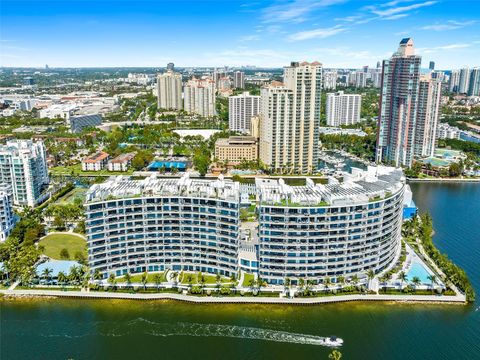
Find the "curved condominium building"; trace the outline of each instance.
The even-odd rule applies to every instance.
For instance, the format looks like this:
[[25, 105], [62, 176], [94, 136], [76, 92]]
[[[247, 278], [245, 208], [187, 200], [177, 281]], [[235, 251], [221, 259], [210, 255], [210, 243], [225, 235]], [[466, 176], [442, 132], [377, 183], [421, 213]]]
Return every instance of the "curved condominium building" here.
[[133, 273], [148, 271], [162, 271], [166, 269], [218, 273], [228, 276], [237, 272], [240, 197], [239, 184], [228, 180], [198, 180], [190, 179], [187, 174], [179, 179], [158, 179], [154, 176], [141, 180], [132, 180], [119, 176], [101, 184], [93, 185], [87, 194], [86, 211], [86, 218], [89, 264], [92, 271], [100, 270], [104, 277], [111, 273], [119, 276], [128, 272]]
[[[308, 178], [305, 186], [287, 186], [282, 179], [256, 179], [256, 185], [246, 186], [220, 177], [216, 180], [190, 179], [186, 173], [181, 179], [158, 179], [154, 176], [143, 180], [131, 180], [125, 177], [116, 177], [102, 184], [93, 185], [87, 194], [86, 211], [89, 263], [92, 271], [99, 270], [103, 275], [161, 271], [168, 269], [180, 271], [199, 271], [229, 276], [238, 272], [247, 258], [251, 271], [257, 271], [260, 277], [272, 284], [283, 284], [287, 276], [294, 283], [301, 278], [316, 282], [335, 281], [341, 276], [347, 279], [355, 275], [361, 278], [371, 269], [377, 273], [392, 266], [399, 255], [405, 179], [401, 169], [383, 167], [369, 167], [367, 171], [353, 169], [352, 174], [345, 174], [342, 183], [331, 177], [328, 184], [316, 184]], [[256, 193], [257, 222], [241, 223], [240, 218], [240, 206], [249, 204], [249, 193]], [[246, 243], [243, 236], [245, 228], [254, 233]], [[247, 245], [249, 249], [246, 259], [244, 249]]]

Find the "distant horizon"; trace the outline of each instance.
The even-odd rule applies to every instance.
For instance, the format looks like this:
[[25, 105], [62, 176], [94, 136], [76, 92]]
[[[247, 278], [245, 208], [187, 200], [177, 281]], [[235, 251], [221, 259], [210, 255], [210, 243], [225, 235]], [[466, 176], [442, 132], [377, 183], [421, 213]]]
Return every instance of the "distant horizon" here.
[[281, 68], [294, 59], [318, 60], [327, 68], [360, 68], [366, 65], [374, 67], [376, 62], [389, 58], [396, 50], [401, 39], [405, 37], [413, 38], [417, 54], [423, 57], [423, 66], [434, 60], [437, 69], [452, 69], [480, 65], [480, 38], [479, 25], [480, 1], [456, 0], [380, 0], [376, 1], [346, 0], [270, 0], [260, 1], [234, 0], [228, 1], [122, 0], [73, 0], [69, 1], [3, 0], [0, 15], [0, 67], [41, 68], [48, 64], [53, 68], [153, 67], [172, 61], [187, 67], [212, 67], [252, 65], [261, 68]]

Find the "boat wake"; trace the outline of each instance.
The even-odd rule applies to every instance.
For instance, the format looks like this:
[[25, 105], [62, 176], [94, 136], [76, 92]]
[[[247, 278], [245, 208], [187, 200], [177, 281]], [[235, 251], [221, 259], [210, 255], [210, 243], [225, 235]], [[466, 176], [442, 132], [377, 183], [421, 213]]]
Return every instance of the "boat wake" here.
[[205, 337], [222, 337], [300, 344], [333, 347], [342, 346], [344, 340], [334, 337], [326, 337], [268, 329], [233, 325], [211, 324], [194, 323], [188, 322], [164, 323], [151, 321], [143, 318], [139, 318], [126, 322], [97, 321], [93, 323], [75, 323], [74, 327], [71, 322], [55, 321], [57, 322], [32, 321], [36, 323], [21, 327], [23, 331], [15, 332], [15, 336], [26, 336], [33, 332], [36, 335], [48, 338], [56, 338], [75, 339], [93, 336], [114, 337], [121, 337], [140, 334], [159, 337], [182, 336]]

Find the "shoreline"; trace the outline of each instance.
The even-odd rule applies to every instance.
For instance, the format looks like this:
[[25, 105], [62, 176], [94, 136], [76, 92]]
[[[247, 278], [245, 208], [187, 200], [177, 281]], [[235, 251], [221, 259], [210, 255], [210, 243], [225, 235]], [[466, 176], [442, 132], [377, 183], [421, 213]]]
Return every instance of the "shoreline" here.
[[467, 305], [465, 297], [461, 295], [444, 296], [432, 295], [391, 295], [385, 294], [371, 295], [367, 294], [363, 295], [356, 294], [352, 295], [340, 295], [324, 297], [310, 298], [291, 298], [269, 297], [203, 297], [171, 293], [155, 293], [151, 294], [145, 293], [108, 293], [52, 290], [1, 290], [4, 299], [27, 298], [36, 298], [55, 299], [59, 298], [80, 299], [105, 299], [128, 300], [141, 300], [145, 301], [160, 300], [171, 300], [196, 304], [259, 304], [308, 305], [317, 305], [337, 303], [356, 302], [392, 302], [399, 303], [420, 304]]
[[442, 183], [440, 182], [457, 183], [480, 183], [480, 178], [407, 178], [408, 183], [409, 182], [437, 182]]

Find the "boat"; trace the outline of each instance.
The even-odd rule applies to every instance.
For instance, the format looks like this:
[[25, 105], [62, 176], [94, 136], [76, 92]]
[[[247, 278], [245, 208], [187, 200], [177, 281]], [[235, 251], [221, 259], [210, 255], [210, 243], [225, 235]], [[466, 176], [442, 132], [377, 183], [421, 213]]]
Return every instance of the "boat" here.
[[323, 345], [333, 347], [338, 347], [343, 345], [343, 339], [339, 338], [335, 336], [329, 336], [331, 337], [324, 338], [323, 341]]

